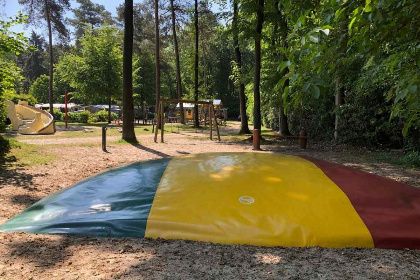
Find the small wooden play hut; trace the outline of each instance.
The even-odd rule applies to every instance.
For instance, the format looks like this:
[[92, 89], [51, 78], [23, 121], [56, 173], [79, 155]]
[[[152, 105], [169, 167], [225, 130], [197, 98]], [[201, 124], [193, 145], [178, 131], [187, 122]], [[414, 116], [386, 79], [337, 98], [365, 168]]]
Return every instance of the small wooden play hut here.
[[[222, 104], [221, 100], [213, 100], [213, 105], [215, 114], [219, 124], [226, 124], [227, 114], [227, 108], [222, 108]], [[194, 122], [194, 115], [195, 105], [191, 103], [183, 103], [183, 111], [186, 122]], [[199, 113], [199, 119], [201, 123], [207, 124], [209, 120], [209, 116], [208, 107], [202, 104], [198, 105]], [[180, 102], [176, 106], [175, 111], [177, 115], [181, 115], [180, 108]], [[206, 102], [212, 102], [208, 99], [202, 101]]]

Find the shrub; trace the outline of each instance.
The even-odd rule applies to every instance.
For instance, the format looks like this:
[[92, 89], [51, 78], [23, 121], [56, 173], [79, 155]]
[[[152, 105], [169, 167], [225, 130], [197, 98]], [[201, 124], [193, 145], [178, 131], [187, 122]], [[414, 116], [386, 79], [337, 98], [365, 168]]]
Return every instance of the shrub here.
[[411, 168], [420, 168], [420, 152], [412, 151], [407, 153], [402, 157], [400, 157], [397, 161], [397, 163], [402, 165], [407, 166]]
[[4, 130], [7, 124], [6, 122], [7, 118], [6, 117], [7, 113], [6, 111], [6, 107], [4, 103], [5, 102], [0, 101], [0, 132]]
[[90, 123], [98, 122], [98, 118], [96, 114], [91, 114], [89, 120]]
[[63, 121], [65, 117], [65, 113], [62, 112], [58, 109], [54, 108], [53, 111], [53, 116], [56, 121]]
[[91, 115], [89, 111], [84, 111], [80, 113], [75, 113], [79, 115], [79, 122], [82, 123], [88, 123], [90, 116]]
[[[107, 122], [108, 120], [108, 111], [106, 110], [102, 110], [92, 115], [96, 117], [96, 122]], [[117, 113], [111, 112], [111, 121], [117, 119], [118, 117]]]
[[79, 122], [80, 118], [79, 119], [79, 115], [78, 113], [68, 112], [68, 121], [71, 122]]
[[108, 121], [108, 111], [104, 110], [101, 110], [94, 114], [96, 117], [98, 122], [104, 122]]
[[91, 115], [89, 111], [84, 111], [79, 113], [69, 112], [68, 114], [68, 118], [69, 122], [86, 123], [88, 123]]

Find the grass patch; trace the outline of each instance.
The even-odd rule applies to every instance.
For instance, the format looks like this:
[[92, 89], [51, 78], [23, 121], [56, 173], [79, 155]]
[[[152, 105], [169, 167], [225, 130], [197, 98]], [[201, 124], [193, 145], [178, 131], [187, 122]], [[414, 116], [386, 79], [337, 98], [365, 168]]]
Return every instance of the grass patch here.
[[[68, 123], [69, 126], [75, 126], [92, 127], [102, 127], [109, 124], [106, 122], [99, 122], [95, 123]], [[65, 126], [65, 122], [61, 121], [56, 121], [55, 124], [59, 126]]]
[[12, 167], [15, 166], [26, 166], [41, 165], [45, 165], [49, 163], [55, 159], [56, 155], [51, 153], [47, 153], [41, 150], [43, 149], [39, 147], [40, 146], [23, 143], [12, 139], [8, 139], [10, 146], [10, 151], [6, 154], [5, 161], [9, 163]]
[[116, 141], [109, 143], [112, 145], [126, 145], [131, 144], [131, 143], [123, 139], [120, 139]]
[[138, 140], [138, 139], [131, 141], [127, 141], [123, 139], [119, 139], [119, 140], [112, 142], [111, 141], [111, 145], [126, 145], [130, 144], [131, 145], [135, 145], [141, 143]]
[[398, 155], [390, 153], [382, 152], [373, 153], [368, 156], [370, 158], [375, 160], [389, 163], [393, 165], [401, 166], [406, 168], [415, 169], [420, 169], [420, 152], [411, 151], [401, 156], [398, 152]]
[[67, 146], [70, 146], [86, 147], [94, 147], [101, 146], [101, 143], [81, 143], [77, 144], [72, 144]]

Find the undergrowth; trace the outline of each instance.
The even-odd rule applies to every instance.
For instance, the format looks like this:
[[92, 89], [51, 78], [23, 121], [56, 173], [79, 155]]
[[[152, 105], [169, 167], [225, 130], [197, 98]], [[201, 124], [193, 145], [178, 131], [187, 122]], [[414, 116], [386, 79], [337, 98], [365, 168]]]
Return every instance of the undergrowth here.
[[374, 158], [378, 160], [390, 163], [390, 164], [402, 166], [407, 168], [416, 169], [420, 169], [420, 152], [414, 151], [410, 151], [401, 156], [396, 157], [391, 155], [388, 153], [378, 153], [374, 155]]

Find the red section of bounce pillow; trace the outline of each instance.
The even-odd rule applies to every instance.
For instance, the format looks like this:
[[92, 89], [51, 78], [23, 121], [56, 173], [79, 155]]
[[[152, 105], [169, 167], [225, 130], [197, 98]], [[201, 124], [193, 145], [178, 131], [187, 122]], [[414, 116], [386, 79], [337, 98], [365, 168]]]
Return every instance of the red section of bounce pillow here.
[[355, 169], [317, 159], [307, 157], [303, 157], [317, 165], [332, 181], [344, 191], [371, 233], [376, 248], [401, 249], [407, 248], [414, 249], [420, 249], [420, 189], [382, 177]]

